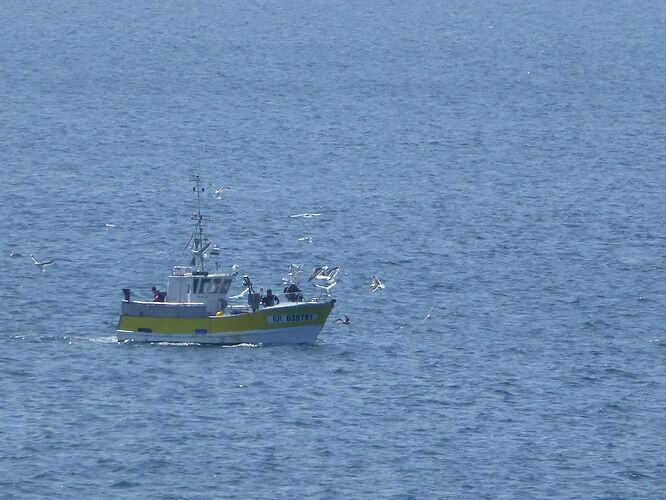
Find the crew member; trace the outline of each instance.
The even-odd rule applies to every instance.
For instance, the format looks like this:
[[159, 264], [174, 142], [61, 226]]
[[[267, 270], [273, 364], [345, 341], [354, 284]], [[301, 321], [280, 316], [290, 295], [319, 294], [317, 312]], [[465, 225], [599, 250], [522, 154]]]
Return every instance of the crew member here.
[[284, 288], [285, 295], [290, 302], [298, 302], [303, 301], [303, 297], [299, 288], [296, 283], [293, 282], [289, 284], [289, 286]]
[[268, 289], [266, 294], [261, 300], [262, 305], [266, 306], [264, 307], [269, 307], [279, 303], [279, 298], [273, 294], [271, 289]]
[[162, 292], [161, 292], [153, 286], [151, 289], [153, 293], [153, 302], [163, 302], [165, 301], [166, 293]]

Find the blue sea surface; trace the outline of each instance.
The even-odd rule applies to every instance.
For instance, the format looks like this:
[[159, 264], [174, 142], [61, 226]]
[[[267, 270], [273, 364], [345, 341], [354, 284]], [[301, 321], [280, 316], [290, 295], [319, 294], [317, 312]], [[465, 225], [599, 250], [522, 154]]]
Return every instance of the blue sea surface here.
[[[654, 1], [347, 1], [63, 1], [5, 0], [0, 21], [0, 304], [0, 498], [153, 498], [158, 499], [429, 498], [663, 498], [666, 494], [666, 232], [664, 221], [666, 194], [666, 3]], [[257, 286], [279, 288], [290, 264], [341, 266], [334, 310], [314, 347], [223, 347], [118, 344], [114, 339], [123, 287], [149, 299], [151, 285], [164, 289], [172, 265], [185, 263], [194, 200], [189, 177], [197, 172], [208, 184], [203, 208], [210, 237], [222, 247], [220, 270], [238, 264]], [[56, 261], [43, 272], [33, 266], [29, 255]], [[371, 276], [382, 278], [387, 288], [371, 294]], [[231, 186], [218, 201], [212, 195], [212, 186]], [[351, 325], [334, 323], [342, 314], [351, 317]]]

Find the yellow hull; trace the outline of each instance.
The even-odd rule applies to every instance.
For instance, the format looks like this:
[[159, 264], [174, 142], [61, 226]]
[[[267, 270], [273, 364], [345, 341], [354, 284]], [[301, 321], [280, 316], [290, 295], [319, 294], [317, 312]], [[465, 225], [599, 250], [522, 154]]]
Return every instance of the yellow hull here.
[[333, 307], [334, 301], [322, 303], [315, 302], [301, 303], [289, 303], [246, 313], [220, 316], [209, 316], [192, 318], [122, 315], [119, 322], [117, 334], [119, 341], [208, 343], [225, 344], [253, 343], [268, 344], [311, 344], [315, 342]]

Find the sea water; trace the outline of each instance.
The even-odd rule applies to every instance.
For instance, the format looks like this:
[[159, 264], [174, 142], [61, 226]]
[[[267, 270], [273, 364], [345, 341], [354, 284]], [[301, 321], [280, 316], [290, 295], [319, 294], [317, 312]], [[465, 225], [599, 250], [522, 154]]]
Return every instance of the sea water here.
[[[0, 498], [662, 498], [666, 491], [665, 244], [666, 8], [664, 2], [592, 1], [236, 2], [42, 2], [5, 0], [0, 25], [0, 183], [0, 264]], [[260, 287], [281, 291], [289, 264], [340, 266], [333, 314], [315, 346], [271, 348], [117, 344], [114, 337], [124, 287], [149, 300], [151, 285], [163, 289], [172, 265], [185, 264], [195, 199], [189, 179], [198, 172], [206, 182], [202, 208], [211, 240], [220, 245], [219, 270], [236, 265]], [[29, 255], [56, 262], [40, 273]], [[382, 279], [386, 289], [370, 292], [371, 276]], [[212, 187], [230, 186], [217, 200]], [[334, 323], [347, 314], [350, 325]], [[239, 279], [229, 293], [243, 290]]]

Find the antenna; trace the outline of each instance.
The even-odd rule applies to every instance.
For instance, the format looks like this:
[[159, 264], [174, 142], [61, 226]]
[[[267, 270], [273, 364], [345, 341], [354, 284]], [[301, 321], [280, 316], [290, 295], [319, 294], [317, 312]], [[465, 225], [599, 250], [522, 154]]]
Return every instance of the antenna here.
[[[191, 216], [192, 220], [196, 221], [196, 225], [194, 233], [194, 244], [192, 249], [193, 257], [192, 255], [191, 265], [195, 266], [199, 267], [201, 271], [204, 271], [204, 253], [209, 245], [204, 245], [203, 221], [203, 217], [201, 213], [201, 193], [204, 193], [205, 188], [201, 186], [201, 182], [199, 174], [191, 175], [190, 181], [195, 183], [193, 189], [197, 194], [197, 212]], [[197, 266], [197, 257], [199, 261], [199, 265]]]

